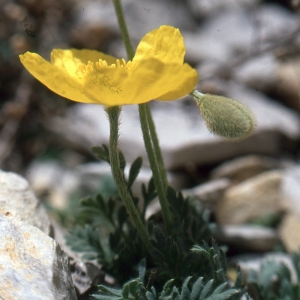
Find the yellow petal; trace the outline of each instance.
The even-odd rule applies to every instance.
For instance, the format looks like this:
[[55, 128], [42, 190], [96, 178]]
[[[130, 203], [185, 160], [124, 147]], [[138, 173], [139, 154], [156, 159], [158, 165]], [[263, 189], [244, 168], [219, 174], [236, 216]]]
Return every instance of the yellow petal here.
[[81, 49], [83, 50], [73, 49], [66, 50], [60, 49], [54, 49], [51, 54], [51, 62], [55, 65], [59, 66], [63, 66], [65, 60], [72, 60], [77, 63], [81, 63], [87, 65], [89, 61], [90, 62], [97, 62], [100, 60], [98, 59], [105, 60], [110, 65], [116, 62], [117, 58], [114, 57], [95, 50]]
[[108, 106], [128, 104], [135, 104], [144, 103], [154, 99], [165, 100], [173, 100], [184, 96], [192, 91], [197, 83], [198, 79], [198, 75], [195, 69], [191, 68], [188, 64], [183, 64], [185, 49], [182, 37], [178, 29], [170, 26], [163, 26], [152, 31], [145, 36], [139, 44], [133, 61], [126, 66], [115, 69], [110, 68], [95, 70], [87, 75], [84, 89], [86, 94], [95, 100]]
[[90, 99], [84, 95], [82, 89], [82, 85], [77, 78], [70, 77], [67, 72], [64, 71], [56, 66], [45, 60], [37, 54], [28, 52], [23, 55], [20, 55], [20, 59], [22, 63], [29, 72], [37, 79], [51, 90], [61, 96], [69, 99], [75, 101], [87, 103], [93, 103]]
[[[187, 64], [183, 64], [185, 52], [185, 48], [183, 38], [178, 29], [171, 26], [164, 25], [150, 32], [142, 39], [137, 48], [136, 54], [133, 60], [135, 62], [139, 65], [139, 73], [145, 73], [144, 76], [140, 75], [136, 76], [141, 80], [144, 79], [144, 82], [139, 83], [148, 88], [143, 90], [144, 94], [152, 95], [152, 99], [167, 100], [173, 100], [184, 96], [192, 91], [197, 83], [198, 79], [198, 74], [195, 69], [194, 69]], [[149, 68], [156, 71], [153, 75], [153, 84], [149, 85], [149, 72]]]
[[[128, 86], [128, 79], [131, 73], [131, 66], [121, 66], [113, 65], [109, 66], [102, 62], [104, 64], [96, 64], [96, 68], [86, 74], [84, 87], [84, 91], [87, 96], [95, 103], [102, 104], [108, 106], [112, 106], [128, 104], [132, 104], [132, 97], [130, 91], [132, 87]], [[140, 85], [138, 89], [141, 89]], [[131, 65], [131, 62], [128, 64]]]
[[31, 74], [56, 93], [71, 100], [86, 103], [96, 103], [109, 106], [144, 103], [154, 99], [165, 100], [173, 100], [181, 97], [191, 92], [198, 81], [198, 73], [188, 65], [183, 63], [185, 51], [183, 39], [178, 29], [170, 26], [162, 26], [146, 35], [139, 44], [133, 61], [127, 63], [116, 58], [94, 50], [78, 50], [74, 49], [66, 50], [54, 49], [51, 54], [51, 60], [52, 64], [46, 61], [36, 54], [32, 53], [27, 53], [20, 57], [22, 62]]
[[133, 61], [143, 60], [151, 58], [156, 58], [165, 63], [170, 64], [174, 63], [179, 64], [183, 64], [185, 52], [185, 48], [183, 38], [179, 30], [171, 26], [164, 25], [156, 29], [155, 29], [150, 32], [143, 37], [138, 46]]

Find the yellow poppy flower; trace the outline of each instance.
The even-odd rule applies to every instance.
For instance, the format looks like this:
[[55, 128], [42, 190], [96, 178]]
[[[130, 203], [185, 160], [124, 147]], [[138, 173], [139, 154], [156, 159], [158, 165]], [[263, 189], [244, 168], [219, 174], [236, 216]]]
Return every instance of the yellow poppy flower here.
[[51, 90], [61, 96], [77, 102], [102, 104], [108, 106], [144, 103], [154, 99], [166, 101], [180, 98], [192, 91], [198, 80], [198, 75], [195, 69], [184, 63], [185, 48], [182, 35], [179, 30], [171, 26], [164, 25], [150, 32], [143, 37], [138, 46], [133, 60], [127, 62], [94, 50], [80, 50], [72, 49], [68, 50], [54, 49], [51, 54], [51, 63], [45, 60], [37, 54], [28, 52], [20, 56], [21, 62], [32, 75]]

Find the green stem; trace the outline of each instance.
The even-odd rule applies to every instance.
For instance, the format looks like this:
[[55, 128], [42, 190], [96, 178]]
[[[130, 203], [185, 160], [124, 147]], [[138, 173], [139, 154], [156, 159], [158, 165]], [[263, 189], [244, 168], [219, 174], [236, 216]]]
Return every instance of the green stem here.
[[147, 153], [149, 161], [153, 174], [154, 183], [157, 191], [162, 210], [163, 217], [166, 228], [169, 235], [171, 235], [173, 230], [172, 227], [172, 218], [167, 197], [167, 183], [166, 172], [164, 167], [161, 153], [152, 117], [151, 116], [151, 112], [148, 104], [140, 104], [139, 107], [140, 120], [145, 146]]
[[[139, 110], [141, 126], [145, 145], [150, 165], [153, 173], [153, 177], [162, 209], [163, 216], [165, 225], [168, 232], [170, 235], [172, 232], [172, 216], [169, 207], [167, 196], [167, 188], [168, 186], [166, 173], [160, 148], [151, 112], [148, 103], [139, 104]], [[129, 60], [132, 60], [135, 52], [132, 46], [125, 19], [124, 14], [120, 0], [113, 0], [113, 2], [122, 36], [126, 49]]]
[[150, 250], [152, 247], [148, 233], [146, 228], [141, 219], [140, 214], [134, 204], [133, 200], [128, 192], [127, 184], [120, 166], [120, 161], [118, 145], [119, 130], [118, 132], [119, 124], [119, 117], [121, 109], [119, 106], [105, 108], [109, 118], [110, 128], [109, 149], [110, 163], [113, 177], [121, 198], [138, 232], [146, 247]]
[[118, 21], [119, 26], [121, 33], [128, 57], [128, 60], [132, 60], [134, 56], [135, 52], [131, 43], [130, 37], [128, 31], [126, 23], [122, 6], [120, 0], [113, 0], [113, 2], [116, 14]]

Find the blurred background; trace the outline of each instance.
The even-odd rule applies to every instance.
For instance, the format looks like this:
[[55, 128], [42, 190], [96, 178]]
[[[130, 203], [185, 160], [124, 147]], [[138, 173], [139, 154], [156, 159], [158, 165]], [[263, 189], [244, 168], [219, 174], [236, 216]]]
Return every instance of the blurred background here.
[[[252, 240], [259, 237], [256, 230], [250, 234], [249, 244], [242, 244], [249, 250], [266, 251], [280, 245], [289, 251], [297, 249], [300, 244], [300, 238], [296, 233], [300, 225], [299, 145], [300, 137], [299, 102], [300, 48], [300, 0], [277, 1], [247, 0], [123, 0], [123, 4], [132, 40], [135, 46], [147, 32], [165, 23], [179, 28], [185, 40], [186, 50], [186, 61], [198, 70], [200, 77], [198, 89], [206, 93], [213, 93], [235, 98], [243, 102], [252, 109], [257, 119], [257, 129], [250, 138], [236, 142], [229, 142], [214, 136], [208, 131], [192, 98], [188, 97], [172, 102], [153, 101], [151, 104], [171, 186], [198, 197], [204, 206], [212, 210], [214, 220], [220, 225], [242, 225], [256, 222], [266, 225], [270, 229], [257, 245]], [[53, 211], [59, 212], [60, 220], [66, 224], [74, 223], [76, 218], [76, 206], [81, 196], [100, 190], [109, 193], [115, 192], [108, 165], [98, 161], [89, 148], [108, 142], [108, 122], [102, 106], [73, 103], [54, 94], [32, 77], [20, 63], [18, 55], [27, 51], [36, 52], [48, 60], [53, 48], [81, 48], [95, 49], [121, 58], [126, 57], [112, 3], [108, 0], [0, 0], [0, 169], [7, 171], [13, 171], [27, 178], [36, 194]], [[123, 109], [121, 127], [120, 146], [130, 164], [137, 156], [143, 156], [144, 164], [139, 180], [144, 183], [151, 175], [145, 155], [139, 124], [137, 108], [129, 106]], [[228, 243], [237, 243], [237, 239], [224, 241]], [[237, 230], [237, 226], [228, 229]]]

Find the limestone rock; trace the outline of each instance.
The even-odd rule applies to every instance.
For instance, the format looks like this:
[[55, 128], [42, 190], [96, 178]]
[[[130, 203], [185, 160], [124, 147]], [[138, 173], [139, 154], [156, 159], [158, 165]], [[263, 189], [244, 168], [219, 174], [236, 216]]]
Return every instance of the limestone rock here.
[[65, 236], [67, 233], [65, 229], [61, 225], [54, 221], [53, 220], [53, 224], [56, 242], [59, 244], [68, 258], [72, 280], [77, 292], [80, 296], [88, 292], [92, 288], [96, 285], [103, 284], [104, 280], [105, 274], [103, 270], [101, 270], [101, 266], [94, 261], [82, 261], [82, 253], [76, 252], [71, 249], [66, 243]]
[[298, 282], [297, 273], [293, 264], [293, 262], [291, 256], [285, 253], [269, 253], [271, 252], [262, 255], [260, 253], [259, 255], [255, 254], [249, 254], [236, 256], [232, 258], [230, 264], [233, 265], [239, 265], [243, 274], [247, 277], [249, 272], [249, 270], [253, 270], [257, 272], [259, 272], [260, 268], [260, 266], [264, 263], [268, 261], [274, 261], [279, 264], [282, 263], [289, 269], [291, 275], [291, 279], [292, 283], [296, 284]]
[[278, 62], [274, 55], [275, 54], [266, 53], [268, 54], [261, 55], [250, 60], [247, 60], [242, 64], [237, 67], [233, 70], [233, 76], [236, 81], [244, 84], [249, 87], [263, 91], [268, 91], [275, 86], [277, 79], [275, 75], [278, 69]]
[[271, 158], [255, 155], [243, 156], [245, 157], [236, 158], [230, 161], [225, 162], [216, 168], [211, 172], [211, 178], [214, 179], [223, 178], [227, 178], [231, 180], [235, 183], [238, 183], [257, 175], [265, 171], [268, 171], [272, 169], [278, 168], [282, 165], [276, 160]]
[[283, 244], [288, 252], [292, 253], [290, 252], [298, 251], [300, 246], [300, 237], [299, 233], [300, 223], [300, 215], [294, 214], [287, 214], [283, 219], [278, 230], [279, 230], [279, 235]]
[[276, 80], [276, 84], [273, 86], [274, 90], [282, 99], [287, 105], [293, 108], [299, 112], [300, 111], [299, 94], [299, 77], [298, 75], [300, 71], [300, 57], [295, 57], [297, 58], [292, 58], [281, 61], [278, 66], [275, 76]]
[[73, 170], [64, 166], [63, 163], [59, 163], [56, 161], [39, 161], [35, 160], [37, 161], [33, 161], [27, 169], [27, 178], [34, 192], [39, 198], [41, 197], [54, 208], [59, 209], [65, 209], [68, 204], [71, 195], [76, 192], [80, 186], [80, 176]]
[[187, 2], [193, 14], [198, 17], [205, 17], [210, 16], [213, 14], [224, 12], [224, 10], [240, 9], [242, 7], [250, 7], [255, 5], [259, 1], [255, 0], [230, 0], [226, 1], [218, 0], [210, 1], [212, 0], [188, 0]]
[[[80, 176], [85, 183], [85, 188], [91, 188], [91, 184], [95, 183], [94, 184], [94, 190], [99, 186], [99, 180], [106, 176], [111, 176], [111, 169], [109, 164], [101, 162], [93, 162], [78, 166], [77, 170]], [[152, 172], [150, 168], [142, 167], [132, 187], [134, 194], [139, 197], [142, 196], [141, 189], [142, 183], [147, 185], [152, 176]], [[177, 173], [168, 172], [167, 175], [169, 185], [177, 190], [183, 189], [182, 188], [187, 185], [187, 179], [183, 174]], [[125, 175], [128, 179], [130, 167], [130, 163], [125, 168]]]
[[[280, 153], [282, 146], [282, 134], [293, 141], [300, 137], [300, 124], [298, 116], [290, 110], [273, 102], [261, 94], [232, 83], [224, 83], [224, 88], [227, 87], [226, 94], [231, 97], [242, 101], [252, 109], [257, 119], [257, 128], [254, 134], [248, 138], [234, 143], [214, 136], [209, 132], [193, 101], [187, 102], [182, 101], [164, 102], [156, 101], [151, 105], [166, 168], [170, 170], [193, 164], [205, 164], [219, 161], [233, 157], [253, 153], [271, 155]], [[73, 106], [64, 118], [54, 118], [52, 122], [48, 124], [49, 128], [61, 136], [72, 146], [87, 151], [93, 146], [108, 142], [109, 126], [103, 107], [96, 105], [77, 104]], [[147, 165], [147, 159], [139, 123], [139, 118], [136, 106], [125, 106], [121, 115], [120, 138], [120, 147], [128, 162], [132, 162], [137, 156], [142, 156], [145, 165]]]
[[282, 192], [284, 196], [282, 203], [282, 207], [289, 215], [289, 213], [296, 214], [300, 217], [300, 168], [299, 164], [297, 165], [293, 165], [285, 169], [283, 173], [284, 177], [282, 185]]
[[282, 200], [281, 185], [283, 176], [280, 171], [267, 171], [269, 172], [264, 172], [232, 187], [226, 191], [223, 198], [217, 204], [215, 212], [217, 222], [221, 224], [242, 224], [257, 218], [272, 214], [276, 214], [280, 209], [280, 201]]
[[77, 298], [68, 267], [68, 261], [57, 243], [51, 238], [37, 228], [20, 221], [16, 221], [1, 215], [0, 220], [0, 295], [1, 299], [10, 300], [44, 300], [76, 300]]
[[5, 172], [0, 170], [0, 213], [6, 216], [6, 218], [15, 220], [19, 220], [34, 226], [38, 228], [48, 235], [52, 236], [52, 227], [48, 216], [46, 211], [42, 205], [30, 189], [28, 182], [25, 179], [18, 175], [10, 172]]
[[272, 251], [278, 242], [278, 237], [276, 231], [270, 228], [266, 228], [250, 225], [225, 225], [218, 228], [214, 235], [214, 236], [218, 243], [229, 245], [240, 250], [242, 249], [246, 251]]
[[203, 207], [209, 209], [213, 211], [218, 201], [222, 198], [225, 191], [230, 185], [231, 184], [230, 180], [225, 178], [221, 178], [221, 179], [212, 180], [206, 183], [197, 186], [193, 188], [189, 189], [182, 190], [183, 194], [186, 196], [190, 196], [198, 198], [201, 203]]

